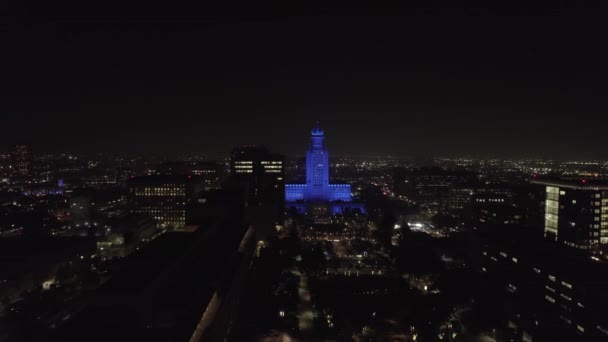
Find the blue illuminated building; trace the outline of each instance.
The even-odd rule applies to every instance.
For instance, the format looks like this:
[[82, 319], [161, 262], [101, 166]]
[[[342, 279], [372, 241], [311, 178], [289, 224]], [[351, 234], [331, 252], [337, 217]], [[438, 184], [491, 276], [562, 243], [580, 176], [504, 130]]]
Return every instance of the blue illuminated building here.
[[285, 184], [285, 196], [286, 202], [301, 211], [306, 211], [306, 207], [305, 203], [327, 203], [331, 204], [331, 210], [334, 214], [340, 213], [347, 208], [353, 209], [357, 208], [363, 211], [363, 205], [352, 203], [351, 184], [330, 184], [329, 173], [329, 154], [325, 144], [325, 137], [324, 132], [317, 124], [311, 132], [311, 141], [306, 156], [306, 184]]

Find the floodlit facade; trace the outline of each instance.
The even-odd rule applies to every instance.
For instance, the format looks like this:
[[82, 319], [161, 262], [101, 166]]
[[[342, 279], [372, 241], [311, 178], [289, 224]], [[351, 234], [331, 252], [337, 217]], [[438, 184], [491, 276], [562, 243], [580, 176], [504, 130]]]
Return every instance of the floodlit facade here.
[[533, 183], [545, 186], [545, 209], [544, 232], [546, 238], [563, 243], [572, 247], [588, 250], [596, 250], [604, 247], [608, 242], [608, 184], [601, 184], [583, 179], [574, 181], [533, 181]]
[[[329, 173], [329, 154], [325, 144], [325, 137], [324, 132], [317, 124], [311, 132], [310, 143], [306, 156], [306, 183], [302, 184], [285, 184], [285, 199], [287, 203], [333, 203], [332, 210], [333, 213], [340, 213], [346, 208], [357, 208], [363, 211], [362, 205], [351, 204], [352, 200], [351, 188], [351, 184], [331, 184]], [[300, 211], [305, 211], [305, 207], [301, 205], [292, 205]]]

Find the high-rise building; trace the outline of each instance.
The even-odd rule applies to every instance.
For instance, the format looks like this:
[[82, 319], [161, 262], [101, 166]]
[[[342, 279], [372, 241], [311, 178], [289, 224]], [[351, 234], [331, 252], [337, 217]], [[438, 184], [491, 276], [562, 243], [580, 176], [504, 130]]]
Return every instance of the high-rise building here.
[[249, 205], [257, 206], [262, 205], [275, 205], [278, 217], [282, 217], [284, 210], [285, 183], [284, 159], [283, 155], [270, 153], [267, 149], [261, 146], [253, 146], [249, 145], [237, 147], [232, 150], [230, 167], [232, 179], [248, 188], [248, 201]]
[[19, 144], [14, 145], [13, 152], [12, 150], [13, 167], [15, 175], [20, 176], [28, 176], [31, 174], [32, 166], [32, 155], [31, 146], [28, 144]]
[[183, 228], [186, 223], [188, 213], [188, 209], [196, 198], [196, 195], [203, 189], [203, 182], [201, 178], [196, 176], [142, 176], [134, 178], [129, 181], [129, 197], [131, 212], [135, 214], [144, 214], [156, 219], [161, 226], [166, 227], [171, 227], [179, 229]]
[[532, 183], [541, 185], [545, 187], [545, 211], [544, 234], [547, 239], [558, 241], [575, 248], [595, 251], [608, 244], [608, 183], [585, 179], [571, 180], [561, 179], [559, 180], [533, 180]]
[[286, 195], [285, 200], [301, 211], [306, 211], [305, 206], [301, 205], [295, 205], [295, 203], [334, 203], [331, 209], [333, 213], [339, 213], [347, 208], [363, 210], [363, 206], [352, 203], [351, 184], [330, 184], [329, 159], [329, 154], [325, 144], [325, 137], [324, 132], [317, 124], [311, 132], [310, 143], [306, 156], [306, 184], [286, 184], [285, 189]]

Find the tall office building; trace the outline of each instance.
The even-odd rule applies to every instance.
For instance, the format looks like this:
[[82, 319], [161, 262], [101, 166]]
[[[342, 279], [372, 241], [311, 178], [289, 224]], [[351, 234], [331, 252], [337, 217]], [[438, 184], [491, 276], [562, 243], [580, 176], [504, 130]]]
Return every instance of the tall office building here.
[[285, 192], [284, 173], [284, 158], [282, 155], [270, 153], [266, 148], [259, 146], [252, 146], [251, 145], [237, 147], [232, 150], [231, 157], [231, 177], [239, 183], [248, 187], [248, 203], [255, 206], [262, 205], [276, 205], [278, 216], [281, 217], [284, 210], [284, 196]]
[[306, 206], [302, 205], [296, 205], [296, 203], [333, 203], [330, 210], [334, 213], [340, 213], [346, 208], [363, 210], [363, 206], [352, 203], [351, 184], [330, 184], [329, 159], [329, 154], [325, 144], [325, 136], [324, 132], [317, 124], [311, 132], [310, 143], [306, 156], [306, 184], [288, 184], [285, 186], [286, 196], [286, 201], [290, 203], [300, 211], [307, 211]]
[[188, 213], [188, 209], [196, 198], [196, 196], [203, 188], [203, 180], [197, 176], [142, 176], [129, 180], [129, 200], [132, 213], [147, 215], [157, 220], [161, 227], [171, 227], [179, 229], [183, 228], [186, 223]]
[[546, 238], [563, 243], [572, 247], [588, 250], [597, 250], [608, 244], [608, 183], [585, 179], [575, 180], [565, 180], [533, 180], [532, 183], [541, 185], [545, 187], [545, 211], [544, 234]]
[[12, 153], [13, 167], [15, 175], [20, 176], [30, 176], [32, 169], [32, 155], [31, 146], [28, 144], [18, 144], [14, 145]]

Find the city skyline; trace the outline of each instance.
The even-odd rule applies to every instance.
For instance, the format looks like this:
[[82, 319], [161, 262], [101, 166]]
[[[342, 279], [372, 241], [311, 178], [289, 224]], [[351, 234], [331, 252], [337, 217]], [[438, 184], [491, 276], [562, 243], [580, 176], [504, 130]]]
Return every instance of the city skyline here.
[[0, 14], [0, 100], [3, 118], [0, 131], [0, 342], [109, 341], [271, 342], [288, 341], [545, 342], [565, 341], [604, 342], [608, 340], [608, 159], [606, 147], [608, 52], [604, 45], [604, 12], [588, 4], [432, 0], [400, 3], [287, 1], [164, 3], [122, 1], [11, 3]]

